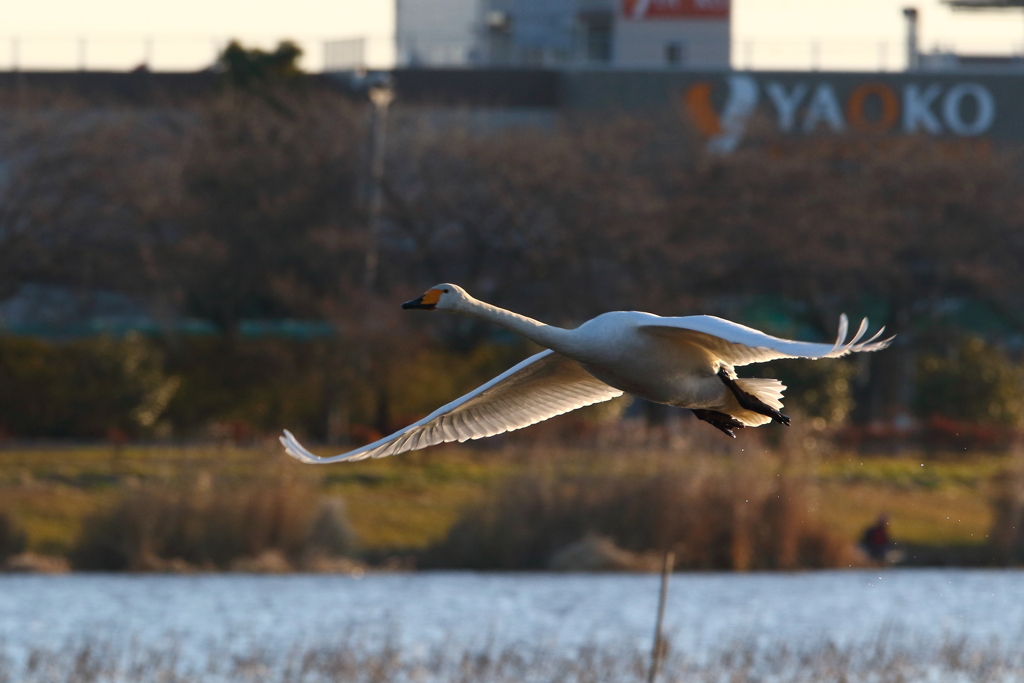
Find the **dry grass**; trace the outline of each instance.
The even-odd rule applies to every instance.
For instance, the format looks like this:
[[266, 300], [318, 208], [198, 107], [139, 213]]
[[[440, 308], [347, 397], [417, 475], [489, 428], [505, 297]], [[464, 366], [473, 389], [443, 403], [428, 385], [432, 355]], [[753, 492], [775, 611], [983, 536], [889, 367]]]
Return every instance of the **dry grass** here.
[[306, 484], [285, 480], [273, 486], [231, 484], [218, 486], [208, 474], [202, 473], [192, 486], [171, 489], [150, 485], [131, 488], [113, 505], [86, 518], [70, 557], [75, 568], [102, 570], [166, 570], [176, 565], [209, 569], [235, 569], [234, 563], [245, 558], [257, 558], [271, 552], [295, 564], [315, 554], [337, 556], [353, 553], [355, 541], [341, 502], [323, 498]]
[[649, 474], [607, 474], [590, 472], [526, 474], [503, 482], [481, 502], [468, 508], [443, 541], [432, 548], [427, 557], [434, 566], [482, 569], [545, 569], [553, 553], [591, 533], [611, 538], [618, 546], [636, 552], [674, 550], [678, 567], [693, 569], [784, 569], [847, 566], [859, 561], [852, 542], [825, 529], [810, 512], [811, 489], [804, 475], [770, 455], [751, 453], [741, 468], [721, 467], [722, 462], [691, 463], [684, 474], [673, 469]]
[[994, 518], [992, 509], [985, 497], [975, 490], [962, 487], [950, 487], [937, 490], [900, 490], [892, 486], [856, 484], [841, 485], [826, 483], [820, 489], [821, 499], [828, 502], [819, 506], [823, 523], [846, 537], [854, 538], [874, 521], [880, 512], [885, 512], [891, 517], [890, 530], [892, 536], [906, 543], [934, 545], [981, 545], [986, 543]]
[[[352, 640], [322, 647], [296, 648], [282, 654], [264, 648], [241, 653], [212, 650], [206, 653], [206, 661], [195, 661], [196, 652], [188, 660], [177, 647], [159, 650], [136, 647], [126, 650], [99, 642], [32, 651], [21, 666], [0, 657], [0, 680], [51, 683], [191, 683], [200, 681], [286, 683], [352, 682], [426, 683], [625, 683], [646, 681], [648, 663], [646, 654], [622, 648], [586, 647], [568, 655], [525, 646], [493, 651], [464, 651], [452, 646], [416, 656], [391, 643], [371, 646]], [[908, 646], [889, 641], [884, 635], [867, 647], [843, 647], [828, 643], [794, 649], [782, 645], [760, 646], [738, 642], [708, 656], [692, 657], [684, 652], [670, 652], [658, 681], [666, 682], [795, 683], [900, 683], [917, 680], [951, 680], [978, 683], [1019, 680], [1024, 676], [1024, 663], [1019, 651], [952, 641], [931, 645]]]
[[190, 488], [202, 475], [222, 484], [274, 487], [284, 478], [316, 491], [317, 495], [342, 497], [346, 500], [350, 522], [364, 549], [376, 552], [422, 548], [443, 537], [466, 504], [479, 499], [483, 492], [482, 485], [513, 472], [518, 466], [499, 453], [456, 447], [443, 447], [406, 456], [329, 468], [307, 467], [286, 457], [275, 442], [261, 447], [204, 446], [195, 447], [75, 446], [0, 451], [0, 495], [28, 532], [29, 550], [57, 555], [70, 552], [81, 532], [84, 519], [115, 504], [131, 487], [152, 486], [172, 491]]
[[946, 454], [938, 455], [909, 452], [897, 457], [866, 457], [855, 454], [839, 454], [822, 461], [816, 468], [822, 503], [818, 508], [823, 523], [840, 533], [854, 538], [882, 512], [890, 516], [890, 531], [893, 537], [910, 544], [938, 546], [979, 546], [987, 543], [996, 516], [991, 502], [992, 482], [999, 482], [1013, 465], [1012, 456]]
[[20, 552], [24, 549], [26, 538], [25, 532], [16, 519], [6, 511], [0, 509], [0, 563], [9, 556]]

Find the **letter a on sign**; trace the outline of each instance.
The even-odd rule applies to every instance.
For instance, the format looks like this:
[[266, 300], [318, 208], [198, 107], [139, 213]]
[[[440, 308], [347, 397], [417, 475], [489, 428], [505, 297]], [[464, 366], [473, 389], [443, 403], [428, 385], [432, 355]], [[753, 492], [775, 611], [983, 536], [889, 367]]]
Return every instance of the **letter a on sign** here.
[[809, 103], [802, 130], [807, 133], [813, 132], [817, 127], [819, 123], [825, 123], [834, 131], [839, 132], [845, 130], [845, 122], [833, 88], [828, 84], [821, 84], [816, 89]]

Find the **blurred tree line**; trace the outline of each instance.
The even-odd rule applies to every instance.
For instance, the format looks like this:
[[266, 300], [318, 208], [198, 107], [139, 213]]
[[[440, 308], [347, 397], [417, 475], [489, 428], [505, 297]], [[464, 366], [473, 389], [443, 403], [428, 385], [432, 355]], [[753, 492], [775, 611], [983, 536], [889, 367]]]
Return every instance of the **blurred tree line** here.
[[[665, 315], [720, 314], [783, 335], [832, 339], [839, 313], [866, 315], [900, 336], [888, 352], [845, 361], [758, 368], [791, 384], [787, 404], [830, 423], [889, 421], [912, 414], [1024, 426], [1019, 340], [1024, 324], [1024, 176], [1015, 151], [922, 138], [830, 137], [756, 138], [730, 156], [710, 156], [678, 118], [592, 118], [567, 112], [552, 130], [499, 125], [483, 130], [396, 102], [386, 154], [379, 267], [372, 288], [363, 285], [368, 241], [372, 107], [331, 89], [312, 86], [292, 71], [286, 45], [274, 53], [224, 52], [225, 87], [219, 95], [174, 106], [119, 106], [21, 95], [0, 105], [0, 302], [28, 283], [123, 292], [145, 302], [159, 322], [195, 317], [216, 323], [221, 334], [198, 338], [171, 332], [158, 336], [59, 342], [0, 337], [0, 431], [14, 435], [200, 434], [214, 423], [244, 433], [289, 427], [331, 440], [370, 438], [451, 399], [529, 352], [527, 346], [473, 320], [402, 314], [396, 304], [441, 281], [457, 282], [481, 298], [555, 324], [572, 325], [607, 310], [638, 309]], [[975, 339], [942, 316], [953, 299], [984, 304], [1015, 330], [1018, 348], [1006, 334]], [[255, 319], [327, 320], [335, 336], [308, 341], [242, 335], [240, 322]]]

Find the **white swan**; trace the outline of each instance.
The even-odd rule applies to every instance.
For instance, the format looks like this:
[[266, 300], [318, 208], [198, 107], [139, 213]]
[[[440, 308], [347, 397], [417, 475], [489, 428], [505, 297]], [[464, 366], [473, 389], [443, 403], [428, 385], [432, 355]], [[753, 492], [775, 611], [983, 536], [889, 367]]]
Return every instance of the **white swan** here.
[[886, 348], [892, 338], [876, 342], [884, 329], [862, 342], [868, 323], [865, 318], [853, 338], [847, 342], [848, 320], [843, 313], [835, 345], [784, 340], [714, 316], [662, 317], [647, 313], [622, 311], [603, 314], [572, 330], [555, 327], [474, 299], [459, 286], [442, 283], [402, 307], [406, 309], [438, 310], [473, 316], [509, 329], [548, 349], [527, 359], [487, 383], [411, 425], [376, 442], [334, 457], [318, 457], [306, 449], [286, 430], [280, 439], [288, 454], [304, 462], [321, 464], [383, 457], [451, 441], [463, 442], [519, 429], [584, 406], [609, 400], [628, 392], [648, 400], [690, 409], [696, 416], [735, 438], [733, 429], [757, 426], [773, 421], [788, 425], [790, 420], [780, 412], [784, 385], [777, 379], [736, 378], [734, 367], [783, 358], [830, 358]]

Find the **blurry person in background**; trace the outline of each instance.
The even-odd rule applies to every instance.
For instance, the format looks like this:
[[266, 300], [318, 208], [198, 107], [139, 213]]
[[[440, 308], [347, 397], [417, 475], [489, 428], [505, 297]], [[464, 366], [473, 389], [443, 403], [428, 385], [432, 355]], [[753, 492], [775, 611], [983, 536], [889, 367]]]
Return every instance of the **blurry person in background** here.
[[864, 531], [861, 541], [861, 546], [869, 558], [878, 562], [885, 562], [887, 558], [887, 554], [892, 545], [889, 537], [888, 528], [888, 518], [886, 514], [882, 513], [878, 517], [875, 523]]

